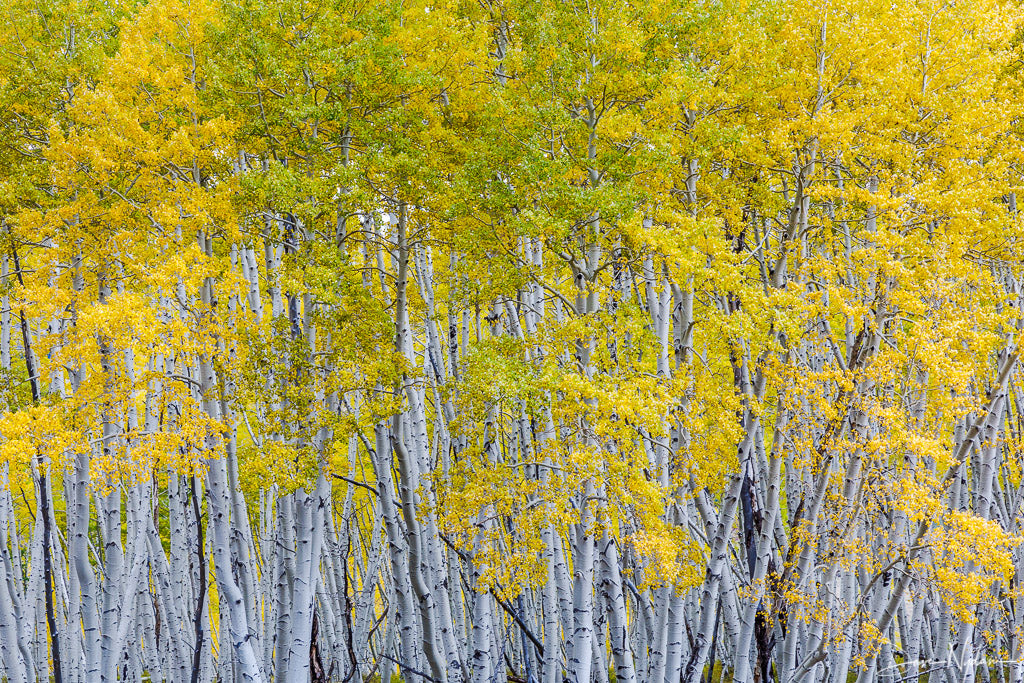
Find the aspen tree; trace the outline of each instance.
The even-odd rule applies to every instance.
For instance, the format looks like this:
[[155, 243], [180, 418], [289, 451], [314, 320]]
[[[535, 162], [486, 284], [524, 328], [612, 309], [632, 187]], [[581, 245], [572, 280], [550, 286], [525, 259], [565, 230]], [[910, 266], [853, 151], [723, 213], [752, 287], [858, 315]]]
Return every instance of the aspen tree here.
[[8, 680], [341, 681], [382, 679], [596, 681], [783, 681], [1021, 678], [1021, 637], [1021, 240], [1018, 207], [1019, 8], [1001, 3], [785, 3], [441, 2], [180, 1], [106, 4], [18, 1], [0, 22], [0, 228], [9, 246], [0, 257], [0, 466], [0, 676]]

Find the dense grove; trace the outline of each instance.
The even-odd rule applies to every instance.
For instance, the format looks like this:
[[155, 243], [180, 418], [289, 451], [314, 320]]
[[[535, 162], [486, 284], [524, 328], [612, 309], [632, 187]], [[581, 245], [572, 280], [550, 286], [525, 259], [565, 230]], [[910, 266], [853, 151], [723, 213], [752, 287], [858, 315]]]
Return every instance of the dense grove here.
[[1024, 293], [1022, 11], [1019, 1], [885, 0], [7, 0], [0, 16], [0, 673], [2, 681], [233, 683], [386, 681], [576, 683], [1024, 682], [1024, 380], [1019, 363]]

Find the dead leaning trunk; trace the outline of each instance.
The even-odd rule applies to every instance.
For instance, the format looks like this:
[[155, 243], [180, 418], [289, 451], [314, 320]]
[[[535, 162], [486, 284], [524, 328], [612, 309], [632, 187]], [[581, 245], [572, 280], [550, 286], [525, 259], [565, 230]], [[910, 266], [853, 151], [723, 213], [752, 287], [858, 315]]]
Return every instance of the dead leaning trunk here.
[[[43, 567], [45, 608], [55, 683], [63, 683], [63, 668], [61, 662], [60, 640], [61, 636], [57, 628], [53, 600], [53, 575], [51, 545], [52, 539], [50, 508], [50, 496], [45, 467], [38, 452], [35, 459], [39, 514], [42, 520], [43, 538]], [[20, 309], [19, 314], [23, 346], [23, 353], [30, 385], [33, 405], [39, 406], [41, 399], [39, 381], [31, 344], [31, 335], [24, 311]], [[11, 251], [15, 269], [20, 287], [25, 287], [16, 245], [11, 233]]]

